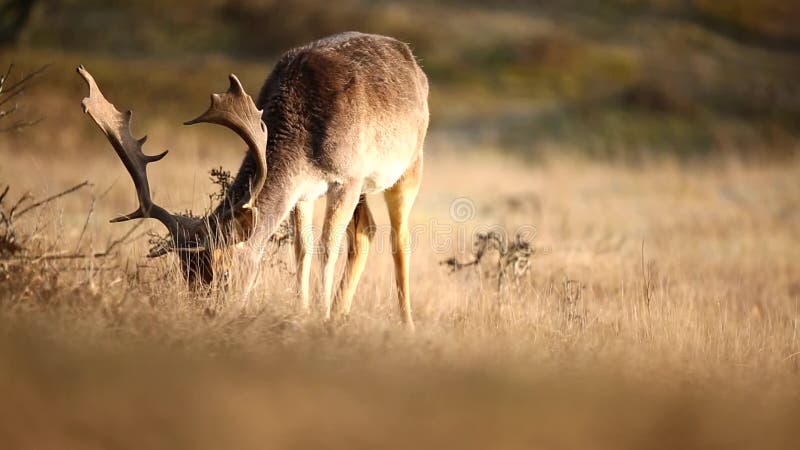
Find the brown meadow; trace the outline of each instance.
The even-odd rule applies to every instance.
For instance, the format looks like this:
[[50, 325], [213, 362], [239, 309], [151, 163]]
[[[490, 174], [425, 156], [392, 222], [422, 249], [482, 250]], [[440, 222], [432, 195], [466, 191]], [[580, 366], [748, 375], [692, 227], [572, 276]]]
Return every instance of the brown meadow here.
[[[691, 166], [662, 160], [631, 166], [554, 158], [533, 165], [499, 155], [465, 152], [448, 146], [446, 136], [433, 136], [428, 147], [423, 187], [412, 220], [417, 227], [411, 287], [417, 334], [410, 336], [397, 324], [388, 237], [379, 233], [348, 322], [330, 324], [296, 313], [290, 250], [279, 247], [262, 270], [256, 294], [245, 299], [233, 273], [231, 287], [195, 293], [184, 284], [172, 257], [147, 261], [146, 223], [108, 257], [3, 262], [0, 286], [2, 302], [2, 440], [10, 448], [234, 448], [399, 447], [607, 448], [658, 447], [790, 448], [797, 442], [800, 287], [797, 163], [756, 166], [730, 162]], [[89, 138], [80, 145], [82, 158], [3, 144], [0, 178], [10, 181], [13, 196], [28, 190], [40, 198], [86, 179], [94, 184], [19, 219], [18, 233], [30, 235], [29, 254], [97, 253], [130, 228], [106, 223], [108, 218], [129, 208], [134, 196], [112, 152], [100, 140]], [[165, 123], [150, 132], [149, 152], [169, 146], [171, 153], [152, 174], [155, 197], [173, 210], [205, 208], [213, 187], [206, 170], [221, 165], [234, 170], [240, 155], [226, 135], [212, 130], [176, 130]], [[475, 231], [494, 224], [511, 233], [523, 225], [534, 248], [529, 273], [497, 284], [489, 262], [452, 273], [440, 263], [450, 257], [467, 258]], [[453, 201], [465, 202], [472, 210], [454, 220]], [[375, 208], [379, 228], [388, 224], [383, 208]]]
[[[437, 448], [577, 449], [800, 448], [800, 108], [798, 3], [773, 0], [442, 1], [394, 0], [297, 1], [201, 0], [103, 2], [80, 0], [17, 1], [0, 15], [0, 64], [15, 63], [19, 75], [51, 63], [50, 69], [20, 97], [15, 119], [41, 123], [17, 133], [0, 133], [0, 213], [29, 192], [10, 229], [0, 215], [0, 449]], [[330, 322], [298, 312], [292, 248], [275, 242], [263, 267], [251, 267], [234, 251], [226, 283], [198, 291], [186, 285], [174, 256], [146, 259], [152, 232], [164, 233], [159, 224], [109, 224], [107, 220], [135, 208], [135, 193], [121, 163], [79, 105], [87, 90], [73, 68], [84, 63], [119, 109], [133, 109], [133, 135], [149, 134], [146, 153], [171, 152], [149, 171], [154, 200], [171, 211], [204, 213], [218, 187], [211, 182], [210, 169], [236, 171], [243, 155], [242, 140], [226, 130], [178, 125], [208, 107], [208, 93], [224, 91], [232, 71], [254, 95], [282, 50], [324, 35], [349, 29], [391, 35], [411, 44], [430, 80], [430, 123], [421, 191], [412, 213], [411, 301], [417, 330], [409, 335], [398, 323], [387, 214], [381, 198], [368, 198], [379, 228], [348, 320]], [[498, 254], [491, 251], [471, 266], [481, 232], [524, 239], [527, 259], [498, 276]], [[250, 270], [260, 272], [256, 289], [246, 296], [241, 281]], [[75, 185], [78, 190], [20, 214], [25, 208]], [[31, 13], [13, 21], [13, 8]]]

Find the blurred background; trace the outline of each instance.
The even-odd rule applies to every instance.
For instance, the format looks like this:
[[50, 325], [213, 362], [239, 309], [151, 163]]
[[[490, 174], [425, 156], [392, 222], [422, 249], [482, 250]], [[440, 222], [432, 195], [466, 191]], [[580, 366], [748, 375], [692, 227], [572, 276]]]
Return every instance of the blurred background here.
[[82, 87], [72, 68], [82, 61], [137, 111], [147, 110], [138, 120], [152, 121], [174, 116], [184, 119], [202, 108], [208, 91], [221, 85], [227, 72], [239, 73], [250, 91], [256, 92], [279, 54], [289, 48], [338, 31], [355, 30], [392, 35], [411, 44], [431, 79], [432, 141], [462, 151], [469, 149], [509, 153], [533, 159], [557, 153], [630, 161], [666, 155], [686, 159], [731, 155], [751, 160], [782, 158], [798, 154], [800, 126], [800, 2], [780, 0], [605, 0], [384, 1], [340, 0], [333, 6], [327, 1], [194, 0], [190, 1], [7, 0], [0, 8], [0, 62], [15, 62], [19, 70], [32, 70], [48, 62], [53, 65], [27, 105], [57, 128], [74, 129], [79, 116], [58, 114], [59, 107], [73, 108]]

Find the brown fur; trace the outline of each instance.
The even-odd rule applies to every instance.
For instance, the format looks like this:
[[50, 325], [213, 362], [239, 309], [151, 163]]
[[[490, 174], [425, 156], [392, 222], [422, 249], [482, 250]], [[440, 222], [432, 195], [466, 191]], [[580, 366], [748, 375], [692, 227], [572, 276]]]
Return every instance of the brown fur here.
[[[302, 306], [308, 307], [310, 263], [313, 245], [311, 226], [314, 200], [326, 194], [327, 202], [322, 238], [322, 297], [323, 315], [330, 318], [336, 262], [346, 229], [351, 230], [347, 269], [338, 299], [341, 313], [347, 314], [366, 260], [373, 224], [364, 194], [384, 191], [391, 221], [400, 308], [404, 322], [413, 327], [409, 296], [408, 216], [421, 181], [422, 148], [428, 124], [428, 81], [407, 45], [389, 37], [351, 32], [331, 36], [288, 51], [281, 57], [261, 89], [256, 105], [233, 74], [229, 77], [231, 85], [225, 94], [213, 94], [210, 109], [187, 124], [204, 122], [227, 126], [247, 142], [248, 152], [235, 179], [219, 206], [204, 220], [169, 213], [151, 200], [146, 166], [167, 154], [148, 155], [141, 152], [145, 139], [134, 139], [130, 131], [130, 113], [120, 113], [101, 93], [92, 76], [82, 66], [77, 69], [89, 86], [90, 94], [83, 102], [84, 108], [107, 137], [130, 174], [138, 192], [139, 208], [115, 221], [145, 218], [159, 219], [170, 231], [172, 245], [158, 245], [151, 252], [151, 257], [177, 251], [186, 279], [206, 283], [214, 280], [214, 261], [220, 248], [245, 240], [251, 258], [257, 268], [265, 245], [281, 223], [294, 211], [299, 286]], [[258, 271], [251, 271], [247, 292], [252, 288]]]
[[[394, 232], [402, 241], [407, 234], [407, 218], [421, 178], [422, 147], [428, 123], [428, 81], [407, 45], [389, 37], [351, 32], [332, 36], [286, 52], [280, 59], [262, 88], [256, 103], [263, 111], [263, 118], [268, 130], [266, 183], [254, 203], [259, 212], [259, 222], [252, 245], [261, 246], [301, 199], [310, 202], [327, 193], [328, 202], [323, 233], [323, 314], [329, 317], [332, 298], [333, 270], [347, 223], [370, 214], [362, 194], [382, 191], [391, 188], [387, 196]], [[404, 256], [396, 258], [399, 293], [404, 322], [411, 323], [408, 283], [408, 253], [400, 251]], [[255, 171], [254, 158], [248, 154], [229, 192], [229, 204], [246, 194]], [[341, 312], [347, 313], [361, 270], [347, 270], [342, 287]], [[302, 266], [308, 264], [307, 249], [298, 248], [296, 252], [300, 275], [309, 273]], [[353, 239], [360, 239], [364, 230], [351, 222]], [[363, 257], [349, 256], [349, 264], [363, 265]], [[358, 245], [367, 247], [371, 236]], [[298, 223], [310, 223], [310, 218], [304, 217]], [[308, 299], [309, 292], [300, 292], [303, 298]], [[301, 248], [309, 243], [296, 241]], [[360, 197], [363, 206], [357, 209]], [[306, 289], [300, 279], [301, 291]]]

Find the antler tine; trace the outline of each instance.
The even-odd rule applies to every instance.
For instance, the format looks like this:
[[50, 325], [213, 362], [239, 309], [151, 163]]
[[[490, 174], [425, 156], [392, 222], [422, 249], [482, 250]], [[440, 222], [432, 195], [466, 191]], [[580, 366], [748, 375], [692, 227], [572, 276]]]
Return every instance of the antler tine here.
[[232, 208], [233, 213], [240, 209], [252, 209], [251, 200], [257, 197], [263, 187], [266, 177], [267, 167], [266, 158], [267, 130], [262, 120], [262, 111], [257, 108], [250, 95], [246, 93], [239, 80], [234, 74], [229, 74], [230, 86], [225, 94], [211, 94], [211, 104], [207, 111], [198, 117], [183, 124], [190, 125], [203, 122], [219, 124], [231, 129], [239, 135], [248, 145], [248, 150], [256, 159], [258, 172], [252, 182], [250, 195], [239, 200]]
[[82, 100], [83, 111], [88, 114], [106, 136], [125, 166], [131, 177], [135, 186], [139, 202], [139, 208], [134, 212], [112, 219], [111, 222], [119, 222], [142, 218], [155, 218], [166, 226], [174, 238], [178, 236], [179, 218], [152, 202], [146, 168], [147, 164], [161, 160], [169, 151], [154, 155], [147, 155], [142, 152], [142, 146], [147, 141], [147, 136], [137, 139], [133, 138], [130, 128], [132, 111], [121, 112], [104, 97], [92, 75], [81, 65], [76, 70], [86, 82], [89, 88], [89, 96]]

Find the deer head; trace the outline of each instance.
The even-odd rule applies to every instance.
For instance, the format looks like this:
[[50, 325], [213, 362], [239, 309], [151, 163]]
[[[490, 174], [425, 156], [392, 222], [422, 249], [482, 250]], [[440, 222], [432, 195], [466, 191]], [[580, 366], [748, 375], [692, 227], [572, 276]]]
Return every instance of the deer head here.
[[258, 211], [252, 203], [263, 187], [267, 171], [266, 154], [267, 130], [261, 119], [262, 111], [258, 109], [235, 75], [229, 75], [230, 86], [225, 94], [211, 94], [211, 104], [207, 111], [195, 119], [185, 122], [185, 125], [207, 122], [222, 125], [236, 132], [247, 144], [248, 150], [257, 162], [257, 171], [251, 182], [250, 193], [227, 207], [216, 208], [214, 213], [204, 218], [190, 217], [171, 213], [152, 201], [147, 174], [147, 164], [161, 160], [168, 152], [148, 156], [141, 150], [148, 137], [134, 139], [130, 127], [132, 111], [121, 112], [104, 97], [93, 77], [82, 65], [76, 69], [89, 86], [89, 96], [82, 100], [83, 108], [106, 136], [131, 177], [137, 193], [140, 207], [131, 213], [112, 219], [111, 223], [144, 218], [154, 218], [161, 222], [168, 230], [170, 237], [168, 244], [155, 246], [150, 250], [149, 257], [158, 257], [174, 251], [179, 255], [184, 274], [188, 280], [210, 282], [213, 278], [213, 257], [216, 249], [248, 238], [254, 229], [258, 218]]

